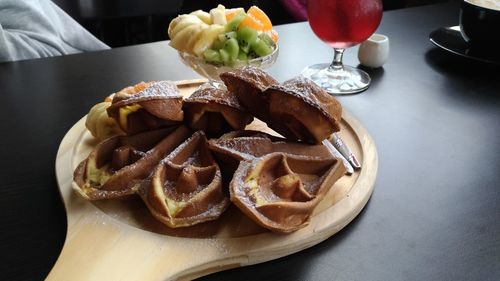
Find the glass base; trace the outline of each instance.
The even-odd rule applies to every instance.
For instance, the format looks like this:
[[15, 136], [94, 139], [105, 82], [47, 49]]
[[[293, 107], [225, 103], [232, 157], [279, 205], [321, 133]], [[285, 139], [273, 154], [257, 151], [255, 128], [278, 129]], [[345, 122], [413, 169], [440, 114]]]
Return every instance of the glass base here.
[[344, 65], [343, 70], [333, 71], [329, 68], [331, 64], [317, 64], [306, 67], [301, 73], [301, 75], [310, 79], [329, 93], [333, 95], [341, 95], [358, 93], [364, 91], [369, 87], [371, 80], [370, 76], [365, 72], [359, 69], [349, 66]]
[[209, 79], [208, 84], [210, 84], [210, 86], [215, 88], [218, 89], [226, 90], [226, 86], [225, 85], [222, 81], [218, 80]]
[[221, 81], [210, 79], [208, 79], [208, 81], [202, 84], [197, 88], [199, 89], [212, 88], [224, 90], [228, 90], [227, 89], [224, 83]]

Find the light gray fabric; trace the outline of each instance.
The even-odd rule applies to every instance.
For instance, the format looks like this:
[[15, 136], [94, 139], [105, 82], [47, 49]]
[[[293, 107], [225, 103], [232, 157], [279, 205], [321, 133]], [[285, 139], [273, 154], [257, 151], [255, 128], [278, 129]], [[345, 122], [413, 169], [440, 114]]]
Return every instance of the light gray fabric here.
[[0, 0], [0, 62], [44, 57], [107, 49], [110, 49], [107, 45], [101, 42], [86, 30], [50, 0]]

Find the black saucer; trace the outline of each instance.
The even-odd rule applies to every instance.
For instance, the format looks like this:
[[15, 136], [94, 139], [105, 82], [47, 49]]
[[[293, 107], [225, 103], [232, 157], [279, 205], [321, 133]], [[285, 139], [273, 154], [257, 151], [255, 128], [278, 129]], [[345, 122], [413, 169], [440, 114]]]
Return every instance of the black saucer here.
[[462, 37], [460, 31], [459, 26], [454, 26], [452, 27], [444, 27], [436, 30], [431, 33], [429, 37], [431, 42], [437, 46], [445, 50], [458, 55], [471, 59], [483, 62], [491, 63], [496, 64], [500, 64], [500, 50], [494, 51], [480, 50], [472, 48]]

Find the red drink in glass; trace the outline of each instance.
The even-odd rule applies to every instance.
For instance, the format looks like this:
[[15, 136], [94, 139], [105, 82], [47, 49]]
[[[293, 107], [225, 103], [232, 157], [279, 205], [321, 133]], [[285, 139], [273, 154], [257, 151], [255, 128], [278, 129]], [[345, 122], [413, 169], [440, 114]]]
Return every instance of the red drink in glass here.
[[322, 40], [334, 48], [344, 49], [360, 43], [364, 41], [370, 37], [380, 24], [383, 9], [381, 0], [308, 0], [308, 14], [310, 26], [316, 35]]
[[342, 60], [345, 49], [351, 47], [364, 41], [370, 37], [377, 28], [381, 21], [383, 8], [382, 5], [382, 0], [308, 0], [308, 13], [309, 23], [314, 33], [323, 41], [334, 48], [334, 57], [332, 63], [328, 64], [323, 63], [311, 65], [305, 68], [302, 72], [302, 76], [310, 79], [329, 93], [334, 95], [338, 95], [358, 93], [367, 89], [371, 81], [370, 75], [360, 69], [343, 64]]

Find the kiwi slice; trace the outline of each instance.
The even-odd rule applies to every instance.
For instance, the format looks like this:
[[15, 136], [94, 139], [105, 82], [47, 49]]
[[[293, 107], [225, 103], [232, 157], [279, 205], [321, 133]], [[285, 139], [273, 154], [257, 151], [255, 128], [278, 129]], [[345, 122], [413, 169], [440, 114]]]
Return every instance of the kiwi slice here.
[[225, 42], [224, 49], [225, 50], [228, 52], [231, 62], [232, 61], [236, 60], [239, 52], [239, 48], [237, 40], [235, 38], [231, 38]]
[[211, 49], [207, 49], [203, 54], [205, 59], [207, 62], [216, 63], [220, 63], [221, 61], [221, 57], [218, 51]]
[[219, 41], [224, 42], [232, 38], [237, 38], [237, 33], [234, 31], [230, 31], [232, 32], [223, 33], [219, 35], [218, 36], [218, 40], [221, 40]]
[[251, 49], [258, 55], [256, 56], [262, 57], [272, 53], [272, 48], [263, 40], [257, 38], [251, 45]]
[[237, 57], [237, 60], [242, 61], [248, 61], [248, 57], [247, 53], [246, 53], [241, 50], [240, 50]]
[[224, 49], [220, 49], [219, 51], [220, 59], [221, 57], [221, 62], [225, 65], [229, 65], [230, 60], [230, 56], [228, 52]]
[[241, 12], [234, 16], [226, 25], [226, 31], [236, 31], [241, 22], [244, 20], [247, 15], [243, 12]]
[[267, 34], [266, 33], [262, 33], [258, 35], [258, 38], [262, 40], [269, 46], [274, 46], [275, 44], [271, 37]]
[[218, 37], [212, 44], [211, 49], [216, 50], [218, 50], [224, 47], [224, 43], [226, 42], [220, 40]]
[[237, 38], [240, 48], [246, 53], [248, 53], [250, 49], [250, 46], [258, 39], [258, 35], [257, 31], [251, 28], [247, 27], [243, 27], [237, 30]]

